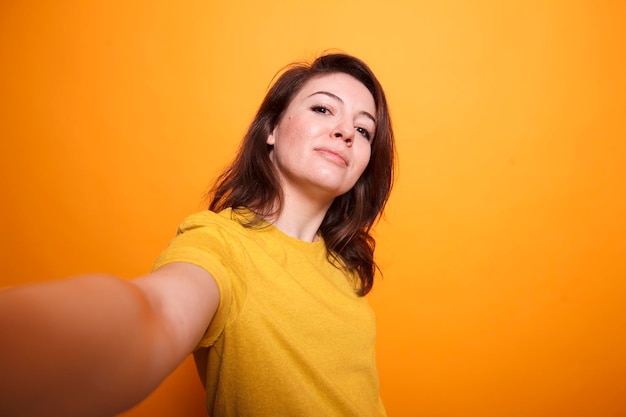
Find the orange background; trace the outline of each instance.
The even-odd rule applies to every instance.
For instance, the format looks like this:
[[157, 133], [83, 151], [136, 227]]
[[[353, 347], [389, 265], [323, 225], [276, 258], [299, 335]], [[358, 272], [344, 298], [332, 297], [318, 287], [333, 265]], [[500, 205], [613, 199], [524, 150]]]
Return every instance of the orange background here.
[[[385, 273], [370, 297], [379, 322], [378, 357], [383, 395], [390, 416], [458, 417], [577, 416], [626, 416], [626, 167], [626, 3], [618, 1], [528, 2], [484, 1], [390, 1], [294, 2], [122, 1], [0, 1], [0, 183], [2, 191], [1, 286], [91, 272], [110, 272], [129, 278], [146, 272], [185, 216], [202, 208], [202, 193], [231, 156], [276, 71], [285, 64], [334, 47], [361, 57], [372, 66], [386, 89], [392, 107], [400, 158], [399, 178], [385, 219], [377, 228], [378, 258]], [[189, 360], [145, 402], [124, 416], [201, 416], [204, 397]]]

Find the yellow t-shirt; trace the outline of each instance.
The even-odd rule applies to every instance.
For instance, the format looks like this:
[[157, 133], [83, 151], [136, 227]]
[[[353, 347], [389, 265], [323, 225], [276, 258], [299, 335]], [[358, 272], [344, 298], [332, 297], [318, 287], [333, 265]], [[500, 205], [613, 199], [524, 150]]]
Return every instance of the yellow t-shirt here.
[[374, 350], [375, 334], [375, 317], [365, 297], [359, 297], [354, 290], [358, 279], [328, 262], [323, 240], [307, 242], [290, 237], [271, 225], [259, 228], [245, 228], [237, 220], [237, 213], [229, 209], [217, 214], [206, 210], [188, 217], [179, 227], [178, 234], [155, 263], [155, 269], [169, 262], [188, 262], [202, 267], [213, 276], [220, 290], [220, 305], [195, 354], [199, 372], [205, 384], [207, 408], [212, 417], [271, 416], [378, 417], [387, 415], [380, 397]]

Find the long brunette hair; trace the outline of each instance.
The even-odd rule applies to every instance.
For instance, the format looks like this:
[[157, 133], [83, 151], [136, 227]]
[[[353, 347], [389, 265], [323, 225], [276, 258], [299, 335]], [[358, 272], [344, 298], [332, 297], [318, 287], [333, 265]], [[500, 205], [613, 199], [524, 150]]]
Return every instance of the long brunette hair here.
[[311, 63], [296, 63], [287, 67], [270, 88], [247, 132], [233, 161], [217, 179], [209, 193], [209, 210], [217, 212], [227, 208], [247, 208], [258, 216], [244, 224], [249, 227], [258, 224], [262, 218], [272, 217], [282, 209], [283, 196], [279, 178], [269, 157], [270, 146], [265, 141], [279, 122], [292, 99], [308, 81], [317, 76], [333, 73], [345, 73], [359, 80], [372, 94], [376, 107], [376, 130], [371, 146], [371, 157], [366, 169], [350, 191], [335, 198], [320, 226], [320, 233], [325, 242], [329, 259], [338, 261], [349, 271], [357, 273], [360, 280], [358, 295], [365, 295], [371, 290], [377, 265], [374, 260], [375, 239], [370, 234], [373, 225], [382, 213], [389, 196], [394, 178], [395, 145], [390, 116], [384, 91], [373, 73], [363, 61], [350, 55], [335, 53], [320, 56]]

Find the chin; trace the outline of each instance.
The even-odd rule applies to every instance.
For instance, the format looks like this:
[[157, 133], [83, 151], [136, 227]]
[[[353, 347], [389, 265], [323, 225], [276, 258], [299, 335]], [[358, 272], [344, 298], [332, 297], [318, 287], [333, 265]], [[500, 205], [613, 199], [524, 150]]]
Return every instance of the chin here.
[[349, 192], [352, 187], [348, 188], [344, 187], [335, 187], [319, 185], [319, 188], [323, 190], [331, 199], [333, 199], [342, 195], [348, 192]]

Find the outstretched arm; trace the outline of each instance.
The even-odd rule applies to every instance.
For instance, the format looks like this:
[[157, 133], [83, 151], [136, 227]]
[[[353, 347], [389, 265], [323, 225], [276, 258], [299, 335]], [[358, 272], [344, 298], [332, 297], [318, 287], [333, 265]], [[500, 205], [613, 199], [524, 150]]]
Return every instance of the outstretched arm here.
[[92, 416], [112, 416], [137, 404], [159, 385], [192, 351], [210, 322], [219, 304], [219, 293], [214, 280], [205, 270], [191, 264], [173, 263], [143, 277], [130, 281], [102, 275], [89, 275], [57, 282], [24, 286], [0, 291], [0, 415], [26, 417], [58, 415], [87, 417]]

